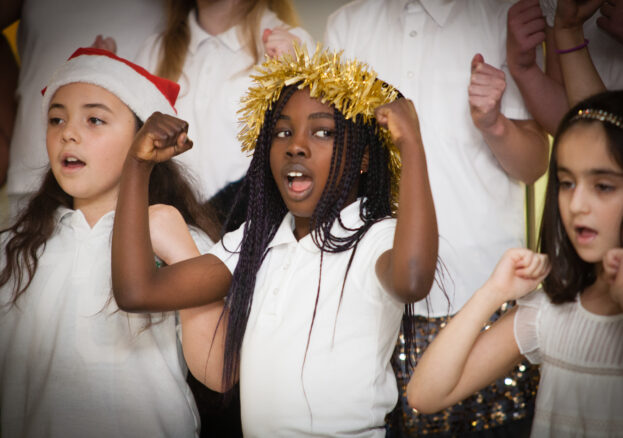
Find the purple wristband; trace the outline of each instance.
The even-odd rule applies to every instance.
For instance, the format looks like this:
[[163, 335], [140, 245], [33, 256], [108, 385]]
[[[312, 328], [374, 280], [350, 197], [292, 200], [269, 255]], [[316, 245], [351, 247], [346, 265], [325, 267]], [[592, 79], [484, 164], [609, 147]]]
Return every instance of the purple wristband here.
[[572, 52], [583, 49], [584, 48], [588, 46], [589, 40], [585, 38], [583, 43], [577, 46], [568, 49], [560, 50], [557, 49], [556, 52], [558, 54], [564, 54]]

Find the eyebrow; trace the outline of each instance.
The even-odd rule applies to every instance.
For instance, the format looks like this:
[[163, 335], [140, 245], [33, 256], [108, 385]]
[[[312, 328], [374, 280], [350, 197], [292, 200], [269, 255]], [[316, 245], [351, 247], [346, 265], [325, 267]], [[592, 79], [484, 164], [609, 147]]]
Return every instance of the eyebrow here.
[[[623, 177], [623, 172], [618, 171], [611, 169], [603, 168], [597, 168], [595, 169], [591, 169], [585, 173], [589, 175], [596, 176], [606, 176]], [[559, 167], [557, 172], [562, 172], [572, 174], [574, 173], [572, 171], [564, 167]]]
[[[97, 108], [102, 109], [108, 112], [112, 113], [111, 109], [105, 105], [100, 103], [89, 103], [83, 105], [83, 108]], [[64, 109], [65, 107], [63, 104], [59, 103], [52, 103], [50, 106], [48, 111], [53, 110], [51, 109], [57, 108]]]
[[[327, 118], [333, 120], [335, 116], [331, 113], [323, 112], [316, 112], [318, 113], [313, 113], [308, 116], [308, 119], [322, 119]], [[291, 120], [291, 119], [288, 115], [280, 114], [279, 119], [287, 120]]]

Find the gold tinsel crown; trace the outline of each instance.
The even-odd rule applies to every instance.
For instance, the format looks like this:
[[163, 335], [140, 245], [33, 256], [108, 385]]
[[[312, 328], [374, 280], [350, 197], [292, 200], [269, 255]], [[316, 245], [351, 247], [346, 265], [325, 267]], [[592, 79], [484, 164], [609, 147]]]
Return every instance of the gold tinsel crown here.
[[[374, 112], [377, 107], [394, 101], [398, 96], [397, 90], [389, 84], [377, 79], [377, 74], [366, 64], [356, 60], [342, 61], [342, 52], [331, 52], [318, 44], [314, 54], [310, 58], [305, 47], [294, 44], [294, 55], [286, 54], [276, 58], [269, 58], [262, 64], [256, 67], [257, 73], [250, 76], [255, 81], [242, 101], [242, 108], [238, 111], [242, 127], [238, 135], [243, 151], [252, 153], [263, 125], [265, 114], [279, 98], [284, 87], [298, 83], [298, 89], [309, 88], [310, 96], [333, 106], [344, 115], [346, 119], [354, 119], [360, 114], [366, 123], [374, 118]], [[386, 129], [380, 128], [379, 132], [383, 144], [390, 151], [390, 171], [392, 175], [392, 204], [396, 204], [401, 163], [399, 152]]]

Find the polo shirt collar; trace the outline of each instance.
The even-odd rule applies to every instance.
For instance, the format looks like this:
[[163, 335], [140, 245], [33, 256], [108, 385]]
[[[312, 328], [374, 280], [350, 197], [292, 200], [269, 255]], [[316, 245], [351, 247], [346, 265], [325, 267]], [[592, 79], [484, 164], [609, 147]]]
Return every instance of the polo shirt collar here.
[[[91, 230], [91, 228], [81, 210], [75, 210], [61, 206], [55, 211], [55, 219], [56, 223], [68, 226], [74, 229], [80, 229]], [[92, 230], [103, 230], [104, 231], [112, 229], [114, 221], [114, 209], [101, 217], [97, 223], [94, 226]]]
[[195, 9], [194, 9], [189, 12], [188, 21], [190, 36], [188, 50], [191, 55], [195, 53], [200, 45], [211, 38], [215, 38], [232, 51], [236, 51], [240, 50], [241, 46], [238, 36], [238, 26], [234, 26], [222, 33], [215, 36], [210, 34], [203, 29], [198, 22], [197, 13]]
[[440, 27], [444, 26], [456, 0], [396, 0], [398, 1], [388, 0], [389, 8], [391, 8], [392, 16], [402, 16], [402, 14], [406, 9], [408, 3], [412, 1], [415, 2], [419, 2], [424, 9], [434, 20]]
[[[295, 244], [299, 243], [303, 248], [310, 252], [320, 252], [320, 250], [314, 243], [310, 233], [297, 242], [294, 232], [294, 217], [289, 211], [285, 216], [273, 238], [269, 244], [268, 248], [294, 243]], [[339, 213], [343, 224], [349, 228], [359, 228], [363, 223], [359, 215], [360, 207], [362, 200], [361, 198], [346, 207]], [[336, 236], [344, 237], [352, 233], [352, 231], [344, 230], [337, 220], [331, 228], [331, 233]]]

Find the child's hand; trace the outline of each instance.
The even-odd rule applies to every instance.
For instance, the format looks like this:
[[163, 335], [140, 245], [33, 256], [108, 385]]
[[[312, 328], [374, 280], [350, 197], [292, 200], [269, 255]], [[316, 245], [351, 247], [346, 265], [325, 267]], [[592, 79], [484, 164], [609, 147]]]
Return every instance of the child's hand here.
[[604, 2], [604, 0], [585, 0], [581, 1], [577, 0], [559, 0], [557, 4], [555, 20], [555, 27], [563, 29], [575, 29], [582, 28], [584, 22], [590, 18]]
[[413, 142], [421, 143], [421, 136], [418, 116], [412, 101], [408, 99], [400, 98], [391, 103], [380, 106], [375, 110], [375, 117], [379, 125], [389, 130], [393, 142], [399, 149], [402, 152], [404, 145]]
[[550, 266], [547, 255], [539, 254], [527, 249], [516, 248], [506, 251], [498, 263], [493, 273], [487, 282], [488, 286], [503, 297], [504, 301], [514, 300], [519, 298], [534, 290], [542, 281], [550, 271]]
[[605, 1], [600, 9], [601, 15], [597, 20], [597, 25], [606, 32], [619, 41], [619, 43], [623, 44], [623, 1], [619, 0], [615, 1]]
[[277, 27], [273, 29], [265, 29], [262, 36], [262, 40], [264, 44], [265, 53], [272, 58], [276, 58], [286, 53], [294, 55], [294, 49], [293, 42], [295, 41], [300, 44], [300, 39], [291, 33], [284, 27]]
[[507, 46], [507, 57], [509, 68], [513, 71], [516, 69], [526, 70], [532, 67], [536, 66], [536, 47], [542, 43], [545, 39], [545, 34], [546, 22], [539, 4], [539, 0], [520, 0], [508, 10], [507, 26], [508, 30], [506, 48]]
[[149, 207], [149, 226], [152, 245], [155, 254], [168, 265], [193, 257], [198, 256], [199, 252], [189, 231], [188, 227], [181, 214], [176, 208], [168, 205], [160, 204], [156, 204]]
[[156, 163], [165, 161], [176, 155], [184, 152], [192, 147], [193, 143], [187, 136], [188, 123], [183, 120], [159, 112], [155, 112], [150, 116], [136, 135], [130, 150], [130, 154], [141, 161]]
[[96, 38], [90, 47], [94, 48], [107, 50], [113, 53], [116, 53], [117, 47], [115, 39], [111, 37], [107, 37], [105, 38], [101, 35], [97, 35]]
[[500, 104], [506, 85], [505, 76], [504, 72], [484, 62], [484, 57], [480, 54], [476, 54], [471, 61], [471, 72], [470, 83], [468, 87], [468, 93], [471, 117], [475, 126], [482, 131], [487, 131], [494, 127], [500, 115]]
[[615, 302], [619, 303], [619, 306], [623, 308], [623, 248], [615, 248], [608, 251], [603, 261], [603, 265], [606, 278], [610, 286], [609, 291], [612, 298]]

